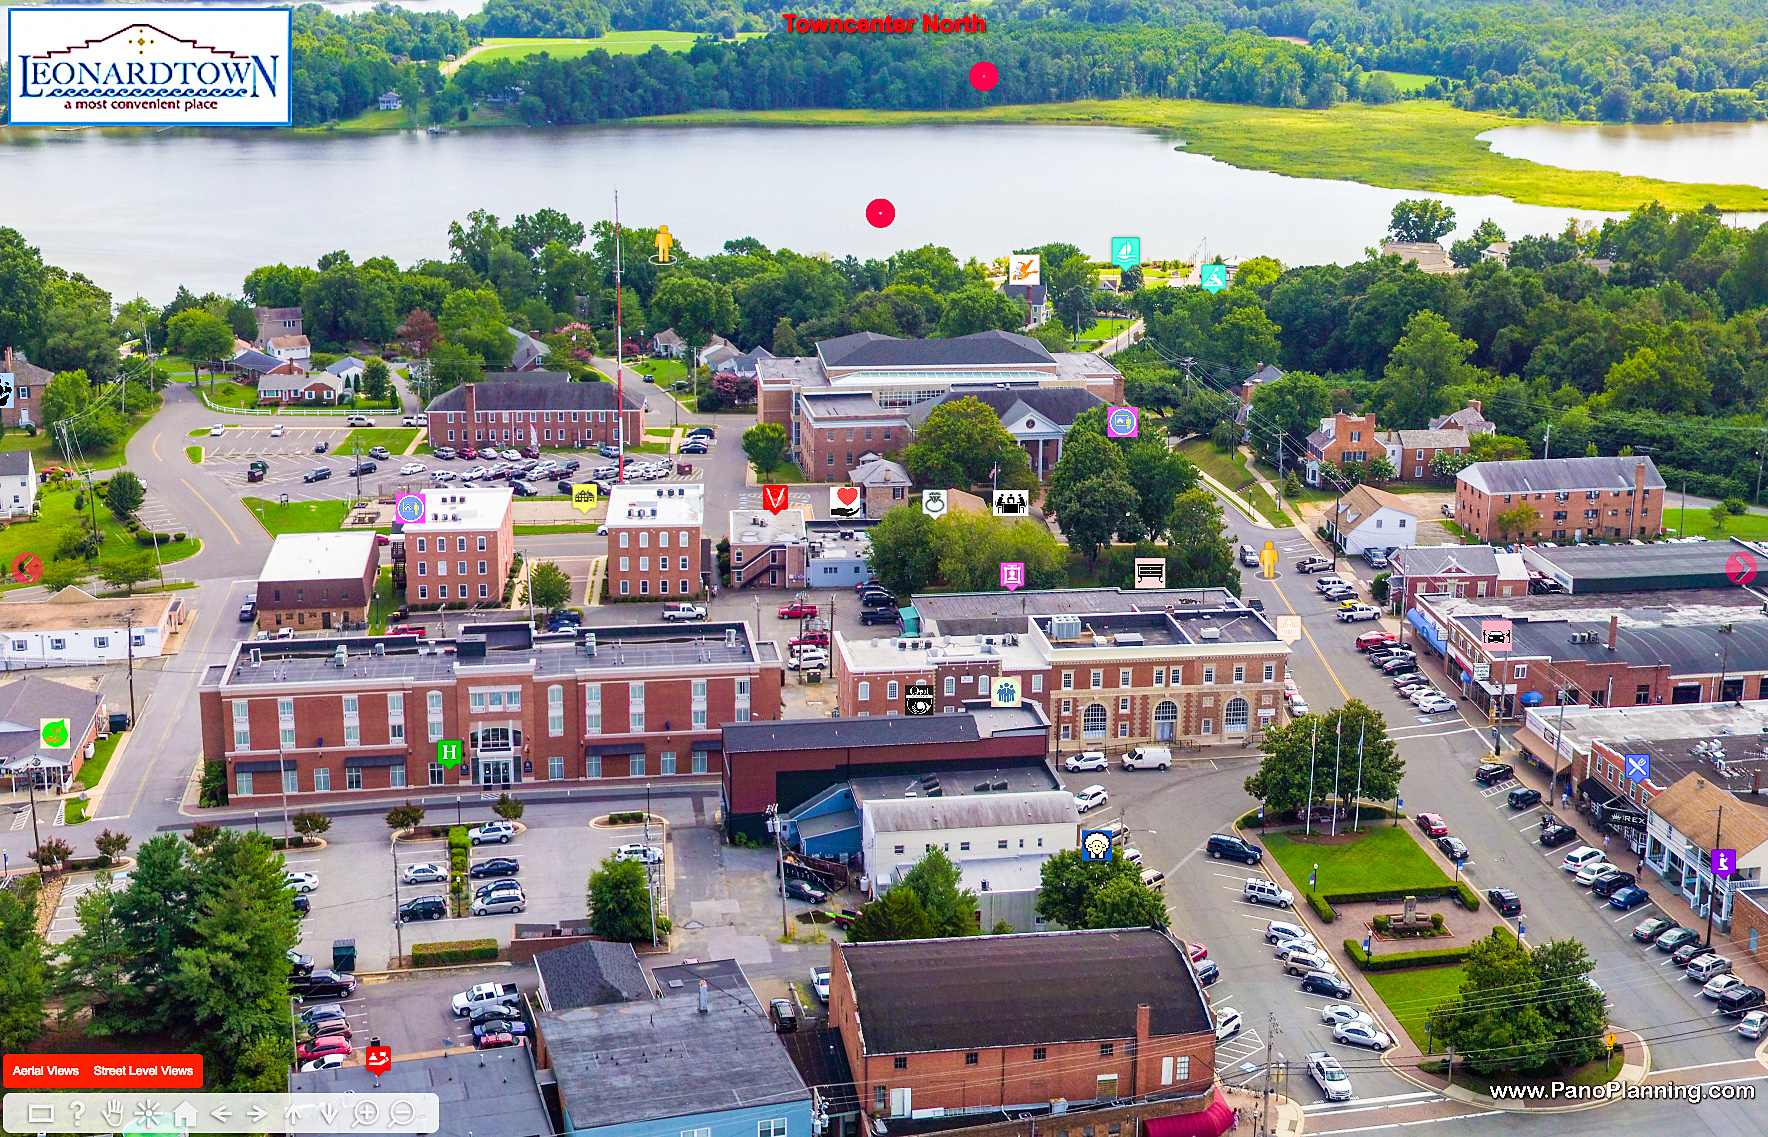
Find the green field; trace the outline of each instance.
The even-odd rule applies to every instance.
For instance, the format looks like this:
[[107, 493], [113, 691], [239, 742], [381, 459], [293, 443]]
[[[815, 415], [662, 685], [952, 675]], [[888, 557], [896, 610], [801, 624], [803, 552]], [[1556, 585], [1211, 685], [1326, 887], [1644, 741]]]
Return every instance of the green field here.
[[757, 471], [757, 479], [762, 483], [785, 484], [804, 484], [809, 482], [798, 466], [794, 463], [788, 461], [782, 466], [766, 472]]
[[335, 453], [346, 454], [354, 453], [352, 446], [360, 445], [361, 453], [366, 456], [373, 446], [384, 446], [395, 458], [404, 455], [420, 433], [419, 428], [358, 428], [352, 430], [342, 441], [333, 448]]
[[1456, 995], [1462, 982], [1462, 967], [1454, 966], [1396, 971], [1366, 973], [1361, 977], [1372, 986], [1399, 1025], [1422, 1053], [1430, 1041], [1427, 1026], [1428, 1015], [1432, 1009]]
[[1435, 77], [1427, 74], [1412, 73], [1391, 71], [1377, 71], [1372, 74], [1385, 74], [1400, 92], [1405, 93], [1420, 91]]
[[[699, 33], [664, 31], [612, 31], [600, 39], [546, 39], [488, 38], [483, 45], [444, 69], [448, 73], [469, 62], [489, 62], [499, 59], [514, 59], [543, 52], [559, 60], [578, 58], [596, 49], [611, 54], [641, 54], [656, 46], [670, 52], [686, 52], [703, 36]], [[739, 33], [739, 39], [748, 39], [766, 33]], [[381, 112], [403, 119], [405, 112], [401, 112]]]
[[332, 500], [320, 501], [292, 501], [286, 505], [255, 497], [246, 497], [241, 500], [272, 536], [289, 533], [333, 532], [340, 529], [350, 507], [349, 502]]
[[1567, 170], [1494, 154], [1476, 135], [1499, 127], [1523, 125], [1534, 120], [1460, 110], [1436, 100], [1410, 100], [1380, 106], [1350, 102], [1325, 110], [1277, 108], [1187, 100], [1128, 99], [1057, 104], [1001, 106], [978, 111], [911, 112], [854, 110], [812, 110], [765, 112], [708, 111], [630, 121], [635, 124], [797, 123], [831, 125], [1042, 122], [1121, 126], [1157, 130], [1173, 136], [1189, 152], [1206, 154], [1239, 168], [1275, 171], [1288, 176], [1346, 180], [1396, 189], [1505, 197], [1522, 203], [1624, 212], [1654, 200], [1671, 210], [1694, 210], [1711, 203], [1723, 211], [1768, 211], [1768, 189], [1753, 186], [1680, 183], [1594, 171]]
[[[1266, 849], [1279, 861], [1297, 891], [1306, 891], [1313, 865], [1320, 866], [1316, 891], [1325, 894], [1392, 890], [1397, 895], [1416, 889], [1449, 884], [1449, 879], [1407, 831], [1390, 824], [1367, 825], [1362, 836], [1341, 844], [1316, 843], [1300, 841], [1300, 834], [1270, 833], [1263, 838]], [[1323, 842], [1332, 838], [1320, 838], [1317, 829], [1314, 837]]]
[[1123, 332], [1133, 321], [1129, 319], [1105, 318], [1099, 320], [1079, 337], [1077, 341], [1083, 350], [1093, 347]]
[[1710, 540], [1727, 540], [1734, 536], [1749, 540], [1760, 540], [1768, 537], [1768, 514], [1749, 513], [1727, 517], [1722, 529], [1716, 526], [1708, 507], [1689, 506], [1685, 511], [1673, 503], [1665, 507], [1663, 521], [1667, 535], [1705, 536]]
[[[0, 563], [8, 567], [21, 553], [35, 553], [46, 563], [54, 559], [61, 535], [75, 527], [75, 489], [46, 486], [39, 494], [41, 505], [32, 520], [15, 521], [0, 532]], [[99, 555], [100, 562], [140, 552], [153, 559], [153, 547], [140, 545], [123, 525], [101, 503], [95, 510], [89, 501], [80, 515], [90, 522], [95, 515], [103, 541]], [[200, 551], [201, 542], [192, 537], [180, 542], [172, 542], [160, 545], [159, 564], [168, 565], [188, 558]], [[0, 590], [27, 587], [14, 583], [6, 576]], [[83, 585], [95, 589], [104, 586], [96, 582], [97, 566], [93, 565], [93, 581]]]

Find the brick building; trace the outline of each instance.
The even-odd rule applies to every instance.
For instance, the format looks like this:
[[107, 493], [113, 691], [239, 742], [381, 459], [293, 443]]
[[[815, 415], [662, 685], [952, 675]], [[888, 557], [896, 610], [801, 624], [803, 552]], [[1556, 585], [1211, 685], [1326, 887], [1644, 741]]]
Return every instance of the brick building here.
[[406, 604], [416, 607], [451, 605], [500, 606], [514, 558], [513, 495], [509, 488], [440, 488], [421, 491], [426, 503], [426, 521], [403, 526]]
[[[226, 762], [230, 795], [242, 799], [280, 795], [279, 762], [291, 794], [334, 795], [358, 791], [612, 779], [719, 777], [723, 774], [721, 725], [779, 717], [782, 671], [777, 644], [756, 640], [747, 623], [714, 623], [685, 630], [671, 625], [632, 625], [581, 633], [535, 634], [528, 623], [483, 625], [452, 640], [420, 640], [415, 636], [325, 638], [238, 645], [227, 663], [208, 667], [199, 691], [204, 760]], [[467, 760], [450, 771], [436, 763], [437, 741], [464, 740]]]
[[0, 354], [0, 381], [11, 385], [13, 398], [10, 405], [0, 410], [0, 423], [9, 428], [41, 422], [41, 398], [43, 390], [53, 375], [50, 371], [29, 362], [24, 355], [7, 346]]
[[1188, 740], [1202, 744], [1243, 742], [1249, 732], [1280, 721], [1289, 648], [1265, 618], [1218, 590], [1061, 589], [1007, 593], [942, 594], [915, 598], [923, 635], [886, 640], [837, 634], [837, 708], [844, 717], [901, 715], [908, 683], [932, 682], [939, 713], [951, 713], [988, 688], [988, 676], [1018, 676], [1022, 699], [1039, 704], [1054, 724], [1056, 752]]
[[1396, 549], [1390, 557], [1389, 604], [1402, 618], [1421, 595], [1487, 598], [1521, 597], [1529, 594], [1529, 575], [1520, 554], [1507, 553], [1488, 545], [1444, 546], [1413, 546]]
[[341, 628], [346, 624], [366, 621], [379, 564], [379, 548], [373, 531], [278, 535], [258, 576], [256, 626], [267, 631], [289, 626], [298, 631]]
[[[1454, 518], [1469, 540], [1489, 543], [1604, 540], [1654, 538], [1663, 532], [1664, 481], [1650, 457], [1583, 457], [1539, 460], [1473, 463], [1458, 474]], [[1530, 517], [1519, 522], [1513, 515], [1526, 508]]]
[[913, 439], [904, 410], [884, 411], [870, 395], [855, 393], [800, 393], [792, 432], [803, 472], [822, 481], [845, 482], [853, 470], [881, 455], [897, 451]]
[[1355, 416], [1339, 413], [1331, 419], [1320, 419], [1320, 428], [1312, 433], [1307, 440], [1308, 460], [1305, 473], [1309, 484], [1320, 485], [1320, 469], [1325, 465], [1342, 466], [1349, 462], [1367, 463], [1378, 457], [1386, 458], [1399, 481], [1416, 483], [1434, 479], [1431, 465], [1438, 453], [1465, 454], [1470, 447], [1469, 433], [1451, 418], [1446, 418], [1444, 427], [1425, 430], [1378, 430], [1374, 414]]
[[1367, 463], [1373, 456], [1385, 455], [1384, 448], [1376, 441], [1377, 425], [1374, 413], [1354, 417], [1340, 412], [1331, 419], [1322, 419], [1319, 428], [1310, 434], [1306, 441], [1308, 461], [1306, 468], [1306, 479], [1309, 485], [1320, 485], [1320, 468], [1327, 465], [1342, 466], [1349, 462]]
[[610, 597], [656, 597], [686, 599], [706, 591], [711, 565], [709, 551], [704, 548], [704, 485], [697, 484], [617, 485], [611, 490], [604, 532], [608, 538], [608, 583]]
[[572, 382], [565, 372], [539, 371], [487, 373], [481, 382], [462, 384], [434, 398], [425, 410], [431, 445], [475, 446], [494, 443], [500, 446], [571, 449], [617, 444], [624, 438], [628, 446], [643, 438], [642, 399], [629, 390], [623, 397], [615, 385], [607, 382]]
[[947, 1115], [1048, 1107], [1052, 1101], [1064, 1100], [1069, 1110], [1196, 1093], [1208, 1089], [1214, 1080], [1215, 1040], [1211, 1010], [1182, 944], [1161, 930], [1119, 929], [833, 945], [828, 1022], [839, 1031], [862, 1108], [876, 1118], [909, 1118], [913, 1112], [938, 1108]]

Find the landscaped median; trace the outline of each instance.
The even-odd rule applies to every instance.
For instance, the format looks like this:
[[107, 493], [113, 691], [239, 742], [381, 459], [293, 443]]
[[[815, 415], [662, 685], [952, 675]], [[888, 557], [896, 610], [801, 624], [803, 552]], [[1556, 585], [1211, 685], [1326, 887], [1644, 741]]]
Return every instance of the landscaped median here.
[[1451, 881], [1407, 831], [1383, 818], [1389, 812], [1381, 807], [1364, 807], [1361, 831], [1331, 834], [1329, 822], [1305, 836], [1297, 832], [1271, 832], [1260, 838], [1267, 851], [1276, 859], [1299, 894], [1304, 896], [1321, 920], [1330, 924], [1338, 918], [1337, 906], [1377, 902], [1400, 904], [1407, 895], [1422, 899], [1458, 895], [1463, 908], [1475, 912], [1480, 906], [1478, 894], [1464, 883]]

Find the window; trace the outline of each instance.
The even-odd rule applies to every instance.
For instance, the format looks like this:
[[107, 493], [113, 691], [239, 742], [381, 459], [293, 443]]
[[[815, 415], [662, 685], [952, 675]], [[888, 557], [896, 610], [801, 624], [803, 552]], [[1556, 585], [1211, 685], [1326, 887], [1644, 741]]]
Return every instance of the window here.
[[1114, 1056], [1114, 1044], [1110, 1042], [1100, 1043], [1100, 1057], [1107, 1058]]
[[1245, 682], [1245, 666], [1242, 664], [1237, 664], [1233, 666], [1233, 682], [1239, 684]]
[[711, 1137], [711, 1132], [710, 1128], [701, 1128], [699, 1129], [685, 1130], [681, 1131], [680, 1137]]
[[1107, 713], [1103, 704], [1094, 703], [1086, 707], [1083, 713], [1082, 734], [1083, 738], [1105, 738]]
[[1224, 730], [1229, 734], [1243, 732], [1247, 729], [1250, 711], [1247, 699], [1236, 697], [1227, 702], [1223, 712]]
[[107, 648], [109, 643], [109, 638], [105, 636], [95, 636], [93, 642], [95, 648]]
[[250, 796], [253, 792], [253, 775], [249, 772], [237, 772], [236, 777], [236, 796]]
[[904, 1056], [896, 1056], [893, 1060], [893, 1067], [897, 1070], [906, 1070], [908, 1065], [908, 1059]]
[[488, 586], [482, 583], [478, 585], [478, 596], [480, 599], [484, 599], [488, 598]]
[[487, 547], [487, 538], [482, 535], [477, 537], [477, 551], [486, 551]]
[[965, 1064], [969, 1066], [979, 1065], [979, 1052], [966, 1052], [965, 1057]]
[[997, 842], [997, 850], [1004, 850], [1008, 848], [1008, 839], [999, 839]]
[[630, 532], [622, 531], [619, 535], [619, 547], [624, 549], [629, 547]]
[[1036, 673], [1031, 676], [1031, 689], [1033, 693], [1042, 693], [1044, 689], [1044, 675], [1041, 673]]
[[787, 1137], [787, 1119], [783, 1118], [765, 1120], [758, 1123], [757, 1137]]
[[406, 769], [402, 765], [389, 767], [389, 788], [405, 788], [407, 784], [406, 779]]
[[1090, 674], [1090, 685], [1091, 689], [1101, 689], [1103, 685], [1103, 669], [1093, 669]]
[[956, 695], [956, 676], [947, 675], [944, 680], [944, 693], [947, 697]]
[[359, 700], [358, 696], [352, 695], [347, 695], [343, 697], [343, 713], [346, 718], [358, 716], [359, 712]]
[[1153, 678], [1152, 685], [1156, 687], [1160, 687], [1165, 685], [1165, 680], [1166, 672], [1165, 668], [1156, 668], [1153, 673]]
[[280, 728], [279, 733], [281, 749], [292, 749], [296, 747], [296, 734], [295, 729], [291, 726]]
[[660, 754], [660, 773], [664, 775], [672, 775], [676, 773], [676, 753], [665, 751]]
[[892, 680], [887, 683], [887, 700], [893, 702], [899, 698], [899, 682]]
[[1034, 1061], [1045, 1061], [1047, 1056], [1046, 1047], [1034, 1047], [1032, 1056]]
[[629, 776], [636, 777], [641, 777], [645, 775], [645, 755], [641, 753], [634, 753], [629, 760]]
[[1263, 680], [1269, 682], [1274, 680], [1274, 663], [1266, 663], [1263, 668]]
[[426, 538], [419, 537], [417, 543], [417, 551], [421, 553], [427, 551]]
[[244, 699], [232, 703], [233, 711], [234, 749], [239, 750], [250, 750], [249, 714], [248, 704]]
[[329, 792], [331, 788], [331, 773], [329, 768], [319, 768], [313, 772], [314, 792]]
[[346, 790], [362, 790], [362, 773], [360, 767], [347, 767], [345, 772], [346, 776]]
[[1118, 714], [1127, 716], [1130, 712], [1130, 697], [1120, 697], [1118, 704]]
[[1125, 668], [1120, 670], [1118, 687], [1128, 687], [1132, 686], [1132, 673], [1131, 669]]
[[52, 651], [63, 651], [66, 647], [66, 642], [65, 638], [55, 637], [50, 638], [50, 646]]
[[863, 681], [857, 684], [857, 699], [862, 702], [869, 701], [871, 697], [870, 690], [870, 683]]
[[1062, 714], [1067, 715], [1072, 713], [1072, 707], [1073, 701], [1069, 699], [1064, 699], [1061, 703], [1061, 710]]
[[1651, 687], [1647, 684], [1641, 684], [1636, 686], [1634, 699], [1635, 705], [1649, 705], [1651, 701]]
[[352, 721], [346, 721], [344, 725], [345, 741], [347, 747], [360, 745], [360, 728], [359, 723]]
[[1073, 677], [1074, 673], [1071, 671], [1064, 671], [1061, 677], [1061, 688], [1064, 690], [1070, 690], [1074, 688]]
[[896, 845], [893, 852], [897, 855], [902, 855], [905, 850], [905, 846], [901, 845]]
[[1203, 669], [1203, 683], [1206, 685], [1212, 685], [1215, 681], [1215, 666], [1205, 666]]
[[1527, 677], [1528, 664], [1513, 664], [1513, 670], [1512, 679], [1519, 680]]
[[691, 768], [693, 773], [703, 774], [708, 772], [708, 764], [706, 751], [701, 750], [693, 750], [691, 758]]
[[960, 841], [960, 851], [970, 851], [971, 843], [967, 841]]
[[564, 697], [562, 685], [553, 685], [548, 688], [548, 727], [549, 735], [555, 737], [562, 736], [564, 732]]
[[1213, 734], [1213, 719], [1209, 718], [1205, 718], [1201, 720], [1201, 732], [1204, 736]]
[[881, 1113], [887, 1108], [888, 1102], [887, 1098], [888, 1088], [882, 1084], [873, 1086], [873, 1113]]

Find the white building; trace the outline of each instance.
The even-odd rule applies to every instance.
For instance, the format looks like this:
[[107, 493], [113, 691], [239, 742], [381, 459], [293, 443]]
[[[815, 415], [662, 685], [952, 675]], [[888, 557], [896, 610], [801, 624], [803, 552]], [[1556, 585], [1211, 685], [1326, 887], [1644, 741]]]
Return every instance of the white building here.
[[161, 656], [173, 631], [182, 623], [185, 613], [182, 601], [168, 594], [102, 600], [71, 586], [45, 601], [0, 602], [0, 666], [7, 670], [53, 666], [78, 666], [148, 659]]
[[32, 511], [40, 485], [31, 452], [27, 450], [0, 451], [0, 513], [15, 516], [28, 516]]
[[[1715, 927], [1729, 931], [1736, 890], [1761, 885], [1768, 866], [1768, 808], [1756, 803], [1754, 794], [1742, 798], [1710, 780], [1706, 774], [1690, 772], [1650, 801], [1646, 808], [1648, 840], [1645, 861], [1667, 886], [1678, 891], [1698, 917], [1711, 914]], [[1734, 871], [1715, 880], [1711, 855], [1717, 847], [1734, 851]]]
[[1334, 508], [1328, 511], [1326, 526], [1329, 536], [1334, 537], [1348, 555], [1360, 555], [1371, 548], [1385, 552], [1401, 547], [1414, 545], [1417, 541], [1417, 518], [1409, 512], [1406, 502], [1396, 494], [1359, 484], [1342, 497]]

